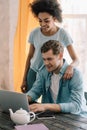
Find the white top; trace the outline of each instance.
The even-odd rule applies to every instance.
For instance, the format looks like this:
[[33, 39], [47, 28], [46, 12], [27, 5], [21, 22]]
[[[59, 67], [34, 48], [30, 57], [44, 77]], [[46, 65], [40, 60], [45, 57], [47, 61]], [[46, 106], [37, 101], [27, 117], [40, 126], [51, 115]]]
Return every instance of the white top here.
[[56, 102], [56, 101], [59, 91], [59, 82], [61, 77], [60, 74], [56, 74], [54, 72], [51, 78], [51, 87], [50, 88], [51, 92], [54, 102], [55, 104]]

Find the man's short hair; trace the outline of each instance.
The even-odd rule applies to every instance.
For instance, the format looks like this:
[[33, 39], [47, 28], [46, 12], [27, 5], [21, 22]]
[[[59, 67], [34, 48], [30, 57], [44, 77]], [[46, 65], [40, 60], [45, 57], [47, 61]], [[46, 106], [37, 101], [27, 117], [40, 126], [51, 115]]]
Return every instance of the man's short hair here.
[[54, 55], [56, 55], [60, 53], [61, 51], [63, 54], [64, 50], [64, 47], [63, 46], [59, 41], [55, 40], [50, 40], [46, 42], [45, 42], [41, 48], [41, 53], [45, 53], [50, 50], [52, 50]]

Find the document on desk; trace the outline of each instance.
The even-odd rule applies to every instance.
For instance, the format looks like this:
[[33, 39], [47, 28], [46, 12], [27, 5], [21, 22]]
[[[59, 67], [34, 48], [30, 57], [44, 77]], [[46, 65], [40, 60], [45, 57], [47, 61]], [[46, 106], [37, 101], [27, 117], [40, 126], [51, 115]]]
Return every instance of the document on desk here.
[[15, 126], [16, 130], [50, 130], [42, 123], [38, 124], [34, 124], [28, 125], [21, 125]]

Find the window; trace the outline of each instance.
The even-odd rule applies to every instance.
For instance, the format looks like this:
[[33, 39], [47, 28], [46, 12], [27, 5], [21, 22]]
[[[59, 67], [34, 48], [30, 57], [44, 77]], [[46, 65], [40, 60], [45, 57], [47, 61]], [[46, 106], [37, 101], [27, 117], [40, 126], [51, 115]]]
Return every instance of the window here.
[[[85, 86], [84, 90], [87, 91], [87, 85], [86, 87], [87, 81], [87, 56], [86, 58], [87, 53], [86, 48], [87, 50], [87, 37], [86, 39], [87, 35], [87, 9], [86, 4], [87, 6], [87, 0], [75, 0], [77, 1], [71, 0], [61, 0], [61, 4], [63, 11], [63, 17], [64, 17], [62, 25], [70, 34], [74, 42], [74, 47], [79, 57], [80, 61], [79, 69], [80, 69], [83, 75], [83, 79], [84, 79]], [[65, 55], [66, 53], [65, 58], [66, 56], [68, 60], [70, 63], [70, 59], [71, 60], [69, 55], [68, 55], [66, 50], [64, 51], [66, 52]]]

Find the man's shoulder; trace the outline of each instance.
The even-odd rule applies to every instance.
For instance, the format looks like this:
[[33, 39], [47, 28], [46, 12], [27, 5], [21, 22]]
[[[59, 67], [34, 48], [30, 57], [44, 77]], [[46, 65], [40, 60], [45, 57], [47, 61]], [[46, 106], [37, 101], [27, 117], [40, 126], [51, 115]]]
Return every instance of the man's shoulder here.
[[74, 73], [77, 75], [82, 75], [81, 71], [77, 68], [74, 68]]
[[44, 64], [42, 67], [41, 66], [38, 72], [43, 75], [48, 75], [49, 73], [46, 68]]
[[47, 71], [45, 65], [44, 64], [39, 68], [39, 72]]
[[78, 68], [74, 68], [74, 73], [72, 78], [77, 80], [78, 81], [82, 81], [83, 80], [83, 76], [81, 72]]

